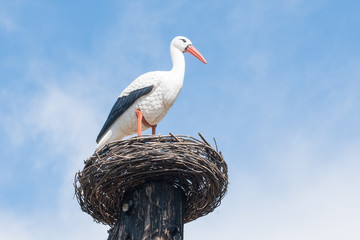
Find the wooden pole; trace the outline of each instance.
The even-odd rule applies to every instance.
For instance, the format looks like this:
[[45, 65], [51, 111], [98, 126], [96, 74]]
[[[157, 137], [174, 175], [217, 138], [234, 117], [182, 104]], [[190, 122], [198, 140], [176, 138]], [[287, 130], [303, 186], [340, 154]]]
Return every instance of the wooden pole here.
[[120, 216], [109, 234], [108, 240], [173, 240], [183, 240], [184, 212], [185, 201], [183, 191], [165, 182], [151, 182], [144, 184], [128, 193], [124, 197]]

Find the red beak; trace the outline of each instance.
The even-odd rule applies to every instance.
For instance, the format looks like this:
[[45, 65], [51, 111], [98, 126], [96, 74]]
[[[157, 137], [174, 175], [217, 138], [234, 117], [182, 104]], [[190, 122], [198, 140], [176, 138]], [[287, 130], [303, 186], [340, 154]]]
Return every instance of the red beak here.
[[206, 64], [207, 63], [205, 59], [201, 54], [194, 46], [190, 45], [186, 48], [186, 52], [188, 52], [197, 58], [201, 61]]

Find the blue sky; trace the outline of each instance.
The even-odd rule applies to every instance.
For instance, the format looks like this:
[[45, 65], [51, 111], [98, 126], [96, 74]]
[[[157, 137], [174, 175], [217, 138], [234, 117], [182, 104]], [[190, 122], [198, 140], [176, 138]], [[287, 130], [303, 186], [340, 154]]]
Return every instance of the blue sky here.
[[74, 198], [73, 180], [75, 172], [83, 167], [83, 160], [93, 153], [96, 137], [116, 98], [131, 81], [141, 74], [150, 71], [171, 69], [169, 45], [172, 38], [181, 35], [188, 37], [207, 60], [206, 66], [187, 53], [184, 86], [174, 106], [158, 127], [158, 132], [163, 134], [172, 133], [196, 136], [199, 131], [209, 140], [214, 136], [229, 166], [230, 186], [222, 205], [209, 215], [185, 225], [185, 239], [359, 239], [360, 205], [360, 43], [360, 3], [356, 1], [257, 0], [250, 1], [91, 1], [0, 0], [0, 239], [94, 239], [107, 239], [107, 227], [93, 223], [91, 217], [82, 212]]

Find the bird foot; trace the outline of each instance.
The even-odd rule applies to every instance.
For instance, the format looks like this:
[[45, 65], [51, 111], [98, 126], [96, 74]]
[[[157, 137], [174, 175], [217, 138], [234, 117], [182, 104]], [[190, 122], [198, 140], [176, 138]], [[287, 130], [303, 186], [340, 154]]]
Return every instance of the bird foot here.
[[147, 126], [148, 126], [152, 128], [152, 135], [155, 135], [156, 133], [156, 129], [157, 125], [153, 125], [149, 124], [143, 116], [142, 112], [138, 109], [136, 109], [136, 112], [135, 110], [137, 117], [137, 128], [138, 136], [141, 137], [142, 135], [142, 123]]
[[142, 124], [143, 116], [142, 112], [138, 109], [136, 109], [136, 112], [135, 110], [137, 117], [137, 132], [139, 137], [143, 136], [142, 135]]
[[152, 135], [155, 135], [156, 133], [156, 129], [157, 125], [153, 125], [152, 128]]

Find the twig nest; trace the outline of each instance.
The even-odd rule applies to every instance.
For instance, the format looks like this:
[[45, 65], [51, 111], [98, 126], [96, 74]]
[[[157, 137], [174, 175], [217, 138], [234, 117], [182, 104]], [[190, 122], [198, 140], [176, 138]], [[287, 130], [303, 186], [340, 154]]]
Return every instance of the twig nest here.
[[220, 152], [214, 150], [208, 142], [199, 134], [203, 141], [187, 136], [175, 135], [171, 134], [167, 136], [147, 136], [139, 138], [135, 137], [110, 143], [87, 159], [83, 170], [78, 172], [75, 177], [75, 193], [82, 210], [92, 216], [95, 221], [113, 226], [122, 212], [123, 198], [126, 192], [146, 182], [153, 181], [165, 181], [183, 190], [185, 197], [185, 222], [190, 222], [213, 211], [219, 205], [227, 190], [228, 181], [227, 166]]

